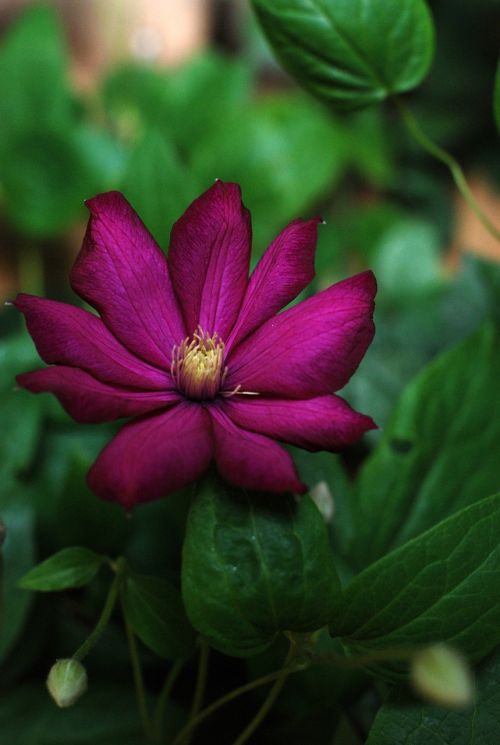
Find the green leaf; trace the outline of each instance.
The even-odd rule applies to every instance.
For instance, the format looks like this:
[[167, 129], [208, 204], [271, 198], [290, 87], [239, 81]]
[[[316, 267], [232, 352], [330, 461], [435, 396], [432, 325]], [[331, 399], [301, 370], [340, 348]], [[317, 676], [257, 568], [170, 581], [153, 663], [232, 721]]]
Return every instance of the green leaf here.
[[2, 91], [0, 102], [0, 145], [4, 144], [20, 131], [41, 127], [47, 124], [65, 122], [69, 120], [71, 104], [66, 83], [66, 74], [67, 58], [61, 27], [55, 10], [38, 5], [31, 8], [13, 26], [0, 47], [0, 84]]
[[82, 587], [90, 582], [95, 577], [105, 558], [84, 547], [71, 547], [58, 552], [35, 567], [23, 577], [19, 584], [23, 589], [37, 591], [57, 591], [72, 588]]
[[[0, 340], [0, 391], [3, 393], [14, 393], [15, 384], [15, 375], [39, 364], [40, 364], [40, 358], [29, 335], [25, 329], [22, 332], [9, 335]], [[19, 315], [14, 307], [8, 310], [17, 316]]]
[[498, 539], [498, 526], [500, 518], [500, 493], [471, 505], [389, 554], [360, 573], [344, 590], [341, 607], [331, 624], [332, 633], [356, 651], [390, 648], [441, 641], [452, 644], [474, 661], [478, 661], [500, 643], [500, 593], [498, 582], [500, 567], [500, 543]]
[[12, 390], [5, 393], [0, 393], [0, 418], [2, 425], [0, 432], [0, 480], [20, 474], [29, 467], [35, 452], [41, 432], [41, 419], [40, 402], [27, 392], [19, 390]]
[[337, 570], [343, 581], [345, 571], [350, 574], [349, 568], [339, 565], [339, 554], [346, 553], [345, 547], [352, 539], [353, 528], [351, 512], [352, 492], [352, 486], [340, 456], [336, 454], [325, 452], [312, 453], [296, 448], [289, 447], [302, 479], [308, 486], [311, 491], [318, 490], [321, 496], [321, 488], [326, 486], [327, 494], [331, 495], [333, 506], [333, 513], [329, 521], [329, 531], [331, 535]]
[[236, 109], [247, 102], [250, 96], [251, 71], [248, 66], [210, 51], [201, 54], [180, 67], [168, 72], [141, 65], [127, 64], [112, 74], [105, 83], [103, 94], [108, 109], [124, 134], [141, 136], [151, 128], [159, 131], [182, 151], [188, 153], [200, 137], [210, 138], [213, 131]]
[[485, 494], [498, 490], [498, 464], [491, 454], [498, 450], [500, 443], [500, 418], [491, 414], [500, 408], [500, 342], [493, 324], [488, 324], [465, 341], [436, 359], [406, 388], [378, 447], [362, 468], [354, 490], [352, 511], [355, 521], [350, 555], [359, 567], [366, 566], [392, 548], [399, 545]]
[[5, 536], [0, 556], [2, 572], [0, 613], [1, 622], [0, 645], [0, 660], [3, 660], [18, 640], [23, 630], [25, 621], [33, 601], [32, 596], [19, 589], [18, 584], [21, 577], [33, 566], [35, 559], [34, 530], [34, 511], [29, 499], [17, 485], [3, 482], [0, 500], [0, 518], [5, 528]]
[[215, 648], [233, 656], [248, 656], [263, 650], [283, 631], [307, 632], [318, 629], [328, 622], [337, 601], [339, 586], [332, 559], [326, 526], [317, 508], [307, 496], [297, 502], [293, 497], [250, 494], [231, 489], [218, 481], [207, 480], [193, 504], [189, 515], [184, 547], [182, 573], [182, 589], [188, 615], [193, 625]]
[[496, 745], [500, 740], [500, 653], [498, 650], [478, 668], [476, 679], [476, 695], [474, 705], [465, 709], [456, 711], [420, 703], [399, 687], [394, 689], [378, 713], [367, 741], [367, 745], [392, 745], [403, 742], [407, 745]]
[[5, 208], [11, 221], [21, 230], [31, 235], [52, 235], [65, 227], [82, 213], [83, 200], [97, 188], [95, 166], [86, 156], [84, 147], [85, 141], [81, 139], [74, 128], [44, 128], [37, 125], [35, 130], [22, 131], [12, 136], [6, 149], [0, 153], [1, 179]]
[[[52, 453], [53, 457], [57, 458], [59, 466], [66, 466], [64, 484], [61, 491], [54, 486], [52, 490], [53, 506], [50, 517], [50, 525], [53, 543], [61, 547], [68, 547], [76, 545], [84, 545], [96, 552], [117, 555], [123, 553], [127, 539], [132, 532], [132, 525], [121, 505], [100, 499], [87, 486], [85, 476], [93, 461], [93, 456], [87, 454], [82, 446], [74, 443], [73, 450], [66, 454]], [[64, 463], [67, 457], [69, 464]]]
[[154, 130], [149, 130], [132, 151], [122, 187], [124, 193], [163, 249], [168, 246], [171, 227], [201, 190], [198, 183], [180, 160], [172, 144]]
[[339, 108], [353, 108], [380, 101], [391, 95], [410, 90], [417, 86], [428, 72], [433, 54], [433, 22], [424, 0], [251, 0], [264, 31], [283, 65], [315, 96]]
[[[63, 710], [56, 708], [41, 682], [35, 685], [19, 685], [13, 690], [3, 692], [0, 703], [0, 732], [4, 742], [19, 745], [125, 745], [144, 745], [145, 737], [132, 687], [94, 680], [83, 698], [73, 707]], [[176, 732], [184, 722], [182, 711], [175, 705], [169, 703], [166, 713], [166, 741], [172, 741]]]
[[429, 296], [441, 288], [444, 283], [439, 236], [434, 226], [426, 222], [406, 219], [393, 226], [382, 236], [373, 259], [373, 268], [379, 287], [379, 300], [404, 305], [412, 304], [416, 299]]
[[160, 656], [169, 659], [181, 659], [188, 656], [194, 648], [195, 636], [187, 618], [180, 593], [170, 582], [161, 578], [132, 573], [127, 575], [122, 594], [123, 607], [127, 620], [143, 643]]
[[241, 184], [244, 200], [252, 213], [255, 249], [259, 255], [287, 222], [312, 209], [312, 205], [337, 183], [345, 168], [346, 158], [344, 143], [346, 136], [341, 126], [329, 118], [319, 106], [302, 95], [281, 95], [267, 98], [232, 111], [228, 119], [220, 121], [219, 128], [206, 137], [203, 132], [191, 146], [191, 165], [203, 183], [209, 184], [215, 177]]

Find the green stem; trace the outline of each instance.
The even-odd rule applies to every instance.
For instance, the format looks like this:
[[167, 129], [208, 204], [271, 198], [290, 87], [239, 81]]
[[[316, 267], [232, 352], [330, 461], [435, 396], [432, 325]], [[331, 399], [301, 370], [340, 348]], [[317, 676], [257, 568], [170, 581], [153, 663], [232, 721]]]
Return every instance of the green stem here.
[[[205, 641], [201, 641], [200, 648], [198, 671], [194, 695], [188, 721], [188, 725], [192, 721], [196, 719], [201, 709], [205, 692], [207, 679], [208, 669], [209, 653], [210, 649], [208, 645]], [[183, 740], [183, 745], [189, 745], [192, 734], [192, 730], [188, 732]]]
[[172, 690], [184, 664], [184, 660], [179, 660], [174, 663], [167, 675], [163, 686], [158, 697], [153, 720], [153, 725], [155, 736], [158, 741], [161, 741], [162, 733], [162, 728], [166, 706], [170, 698]]
[[401, 100], [395, 97], [394, 100], [397, 107], [407, 128], [416, 141], [432, 156], [448, 167], [456, 185], [470, 209], [473, 211], [478, 219], [488, 232], [500, 242], [500, 230], [493, 224], [477, 202], [467, 183], [465, 176], [461, 167], [454, 157], [431, 140], [423, 131], [411, 111], [403, 104]]
[[386, 649], [374, 650], [365, 654], [358, 655], [346, 656], [333, 652], [313, 655], [310, 661], [311, 664], [331, 664], [338, 668], [345, 669], [358, 669], [378, 662], [401, 661], [408, 661], [413, 658], [418, 648], [416, 647], [396, 647]]
[[[287, 656], [287, 660], [281, 669], [258, 678], [231, 691], [212, 703], [186, 724], [184, 728], [179, 732], [172, 745], [183, 745], [185, 736], [196, 729], [202, 722], [218, 710], [235, 699], [262, 686], [283, 679], [283, 684], [289, 675], [306, 670], [310, 665], [321, 664], [332, 664], [341, 668], [358, 669], [374, 662], [389, 660], [408, 660], [415, 654], [416, 648], [393, 648], [385, 650], [377, 650], [363, 655], [348, 657], [333, 653], [312, 656], [308, 663], [295, 663], [293, 657], [297, 650], [294, 645]], [[280, 692], [282, 685], [275, 694], [272, 703]]]
[[260, 725], [271, 709], [279, 695], [290, 673], [289, 666], [295, 653], [295, 649], [293, 645], [289, 651], [280, 675], [276, 680], [263, 703], [255, 716], [235, 741], [232, 745], [244, 745]]
[[183, 729], [179, 732], [172, 745], [181, 745], [184, 741], [185, 736], [196, 728], [216, 711], [240, 696], [262, 686], [275, 681], [283, 675], [284, 669], [289, 674], [303, 670], [305, 666], [296, 667], [291, 665], [288, 669], [284, 668], [258, 678], [231, 691], [215, 701], [203, 710], [193, 719], [186, 724]]
[[108, 593], [102, 612], [94, 629], [85, 641], [74, 654], [73, 658], [81, 662], [88, 654], [101, 637], [107, 626], [116, 603], [118, 597], [123, 576], [126, 566], [125, 559], [119, 558], [116, 563], [116, 573]]
[[139, 711], [145, 734], [150, 742], [158, 742], [158, 740], [152, 726], [148, 708], [141, 666], [136, 640], [132, 628], [129, 623], [124, 612], [123, 614], [127, 639], [133, 674], [137, 700]]

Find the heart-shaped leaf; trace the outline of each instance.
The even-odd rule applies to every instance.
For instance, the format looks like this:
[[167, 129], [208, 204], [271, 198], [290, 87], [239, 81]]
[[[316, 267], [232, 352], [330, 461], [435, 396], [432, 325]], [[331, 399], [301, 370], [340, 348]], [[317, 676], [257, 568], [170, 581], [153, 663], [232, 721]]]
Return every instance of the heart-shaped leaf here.
[[416, 87], [426, 75], [432, 59], [434, 34], [432, 19], [424, 0], [252, 0], [253, 6], [264, 30], [281, 62], [313, 95], [339, 108], [354, 108], [380, 101], [393, 94], [404, 92]]

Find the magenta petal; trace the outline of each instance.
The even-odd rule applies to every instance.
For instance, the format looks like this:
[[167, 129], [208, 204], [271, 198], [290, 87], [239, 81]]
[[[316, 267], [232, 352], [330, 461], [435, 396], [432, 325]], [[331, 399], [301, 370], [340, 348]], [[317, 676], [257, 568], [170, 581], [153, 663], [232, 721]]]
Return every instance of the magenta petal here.
[[308, 221], [296, 220], [289, 224], [270, 245], [260, 260], [251, 276], [239, 315], [227, 344], [228, 349], [236, 344], [289, 303], [311, 282], [314, 276], [314, 257], [317, 239], [317, 225], [321, 221], [317, 218]]
[[228, 362], [229, 371], [225, 386], [227, 390], [233, 390], [240, 384], [243, 391], [258, 392], [277, 396], [303, 399], [334, 392], [345, 385], [359, 364], [374, 335], [373, 313], [376, 282], [372, 272], [364, 272], [339, 283], [270, 319], [242, 342], [230, 355]]
[[169, 406], [182, 399], [176, 391], [157, 392], [128, 390], [103, 383], [78, 368], [55, 366], [27, 373], [17, 376], [18, 385], [35, 393], [48, 392], [55, 394], [66, 411], [79, 423], [94, 423], [114, 420], [118, 418], [136, 416]]
[[82, 248], [71, 273], [71, 283], [76, 292], [98, 310], [107, 326], [122, 343], [135, 354], [160, 367], [169, 367], [172, 347], [185, 337], [185, 330], [170, 279], [166, 259], [153, 238], [131, 206], [120, 192], [109, 192], [95, 197], [87, 202], [91, 215]]
[[224, 410], [234, 423], [245, 429], [261, 433], [273, 438], [313, 451], [322, 450], [335, 451], [354, 443], [367, 431], [377, 427], [371, 418], [356, 412], [339, 396], [328, 395], [306, 400], [284, 400], [235, 397], [225, 402]]
[[187, 330], [190, 335], [199, 324], [203, 330], [211, 334], [218, 332], [222, 338], [226, 339], [236, 319], [247, 286], [251, 240], [250, 214], [242, 205], [240, 187], [234, 184], [217, 181], [212, 187], [192, 203], [181, 218], [173, 225], [169, 254], [169, 265], [174, 287], [182, 308]]
[[237, 486], [254, 490], [282, 493], [288, 491], [303, 493], [307, 489], [301, 482], [290, 454], [271, 439], [239, 427], [218, 407], [214, 406], [209, 409], [212, 418], [215, 442], [215, 459], [219, 471], [226, 480]]
[[43, 360], [49, 364], [60, 364], [81, 368], [103, 381], [123, 386], [159, 390], [173, 388], [173, 383], [169, 374], [150, 366], [133, 355], [118, 342], [98, 317], [84, 310], [71, 305], [24, 294], [19, 294], [14, 304], [25, 316], [28, 329]]
[[166, 412], [154, 415], [126, 424], [101, 453], [88, 474], [89, 487], [102, 498], [120, 503], [129, 510], [138, 503], [157, 499], [190, 483], [203, 473], [212, 457], [213, 447], [210, 419], [203, 407], [193, 403], [183, 402]]

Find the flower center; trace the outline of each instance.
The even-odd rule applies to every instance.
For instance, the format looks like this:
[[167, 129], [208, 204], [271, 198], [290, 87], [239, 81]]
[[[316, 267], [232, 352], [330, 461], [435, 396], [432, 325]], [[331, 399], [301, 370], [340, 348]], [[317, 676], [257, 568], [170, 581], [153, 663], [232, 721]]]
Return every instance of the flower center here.
[[171, 373], [178, 389], [188, 398], [199, 400], [214, 399], [220, 390], [228, 369], [224, 367], [224, 344], [216, 332], [212, 337], [198, 327], [191, 339], [187, 338], [173, 348], [172, 352]]

